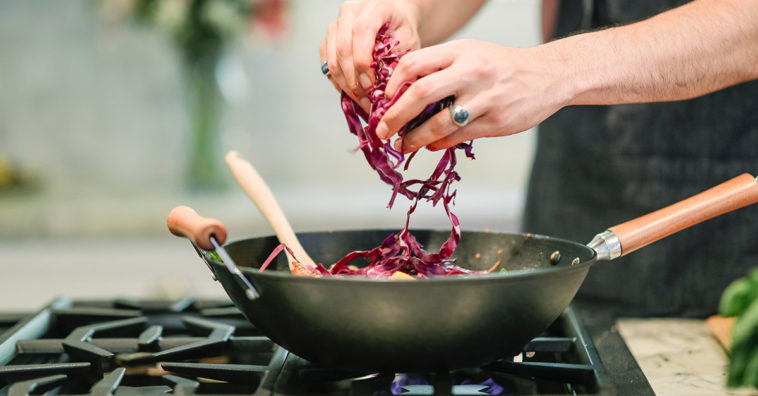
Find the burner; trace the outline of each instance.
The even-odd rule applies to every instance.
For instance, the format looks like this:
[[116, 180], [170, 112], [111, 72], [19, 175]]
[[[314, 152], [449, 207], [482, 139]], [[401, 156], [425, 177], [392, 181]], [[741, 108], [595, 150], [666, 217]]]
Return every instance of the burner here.
[[353, 370], [316, 366], [294, 355], [288, 356], [274, 386], [274, 394], [297, 395], [321, 394], [446, 395], [488, 395], [497, 394], [518, 395], [561, 394], [584, 395], [611, 395], [616, 394], [612, 386], [588, 335], [582, 329], [573, 311], [570, 307], [542, 336], [534, 339], [524, 347], [524, 352], [511, 360], [501, 360], [480, 368], [426, 373], [378, 373], [362, 370]]
[[50, 391], [59, 395], [200, 394], [293, 395], [335, 394], [348, 395], [421, 395], [444, 394], [471, 395], [507, 394], [516, 395], [546, 394], [611, 395], [616, 393], [589, 337], [570, 308], [543, 334], [526, 345], [522, 354], [513, 359], [498, 361], [481, 368], [425, 373], [385, 373], [314, 365], [279, 347], [253, 327], [229, 301], [198, 300], [187, 298], [175, 301], [155, 300], [74, 301], [62, 298], [54, 301], [34, 315], [0, 314], [0, 394], [17, 395], [37, 394]]

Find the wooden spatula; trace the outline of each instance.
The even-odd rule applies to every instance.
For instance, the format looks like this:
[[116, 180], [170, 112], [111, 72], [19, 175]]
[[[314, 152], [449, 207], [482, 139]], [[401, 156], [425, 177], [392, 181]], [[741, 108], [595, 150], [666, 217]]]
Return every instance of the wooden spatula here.
[[303, 248], [270, 189], [254, 167], [236, 151], [229, 151], [225, 158], [228, 166], [241, 188], [255, 204], [271, 226], [280, 242], [288, 246], [294, 254], [294, 258], [286, 251], [291, 271], [293, 268], [293, 262], [297, 259], [303, 265], [310, 268], [315, 268], [316, 264]]

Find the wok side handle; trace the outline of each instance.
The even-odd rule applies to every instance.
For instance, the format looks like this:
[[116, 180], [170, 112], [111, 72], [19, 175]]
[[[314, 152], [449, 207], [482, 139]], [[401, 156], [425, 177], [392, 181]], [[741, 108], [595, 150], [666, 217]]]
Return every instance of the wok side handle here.
[[758, 179], [749, 174], [745, 173], [703, 192], [659, 210], [615, 226], [608, 229], [617, 237], [621, 247], [621, 256], [625, 255], [679, 231], [712, 218], [758, 202]]
[[[190, 239], [195, 247], [208, 251], [215, 251], [220, 256], [223, 263], [232, 275], [235, 281], [250, 301], [260, 298], [260, 292], [244, 275], [224, 248], [222, 244], [226, 241], [227, 231], [222, 222], [216, 219], [201, 216], [193, 209], [187, 206], [178, 206], [169, 213], [167, 220], [169, 231], [174, 235]], [[216, 279], [215, 272], [202, 253], [198, 251], [199, 255], [206, 263]]]
[[201, 216], [193, 209], [187, 206], [178, 206], [169, 213], [167, 220], [167, 224], [170, 232], [176, 236], [185, 237], [189, 239], [196, 245], [202, 249], [208, 251], [215, 250], [210, 237], [214, 235], [219, 244], [223, 245], [227, 237], [227, 232], [225, 227], [222, 222], [216, 219]]

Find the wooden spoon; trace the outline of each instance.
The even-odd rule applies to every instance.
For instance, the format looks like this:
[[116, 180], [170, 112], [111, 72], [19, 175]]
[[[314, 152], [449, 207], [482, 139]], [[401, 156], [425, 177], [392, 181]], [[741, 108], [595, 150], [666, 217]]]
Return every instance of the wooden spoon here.
[[247, 161], [236, 151], [229, 151], [225, 158], [228, 166], [241, 188], [255, 204], [274, 230], [279, 241], [289, 247], [294, 254], [294, 258], [285, 249], [291, 271], [294, 267], [293, 262], [297, 261], [309, 268], [315, 268], [316, 264], [310, 257], [302, 246], [268, 186], [252, 165]]

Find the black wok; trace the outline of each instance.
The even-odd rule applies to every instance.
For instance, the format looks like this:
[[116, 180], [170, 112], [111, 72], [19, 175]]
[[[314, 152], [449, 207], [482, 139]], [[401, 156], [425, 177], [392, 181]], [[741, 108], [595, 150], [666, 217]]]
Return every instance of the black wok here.
[[[696, 223], [758, 201], [758, 184], [752, 176], [745, 174], [672, 206], [612, 228], [598, 235], [589, 245], [538, 235], [464, 232], [455, 254], [459, 266], [478, 270], [487, 269], [500, 259], [505, 271], [481, 275], [412, 280], [373, 279], [352, 277], [318, 278], [291, 275], [285, 257], [281, 258], [264, 271], [257, 269], [279, 242], [274, 236], [242, 240], [225, 245], [226, 250], [261, 295], [252, 300], [227, 267], [201, 251], [202, 256], [235, 304], [255, 326], [279, 345], [314, 363], [379, 370], [410, 371], [449, 369], [478, 366], [519, 353], [526, 343], [549, 326], [570, 303], [592, 265], [598, 260], [615, 258]], [[304, 248], [316, 262], [333, 263], [350, 251], [370, 249], [379, 245], [391, 230], [298, 233]], [[203, 218], [173, 219], [169, 215], [169, 227], [174, 233], [187, 235], [200, 246], [207, 246], [187, 224], [194, 223], [194, 230], [201, 230]], [[413, 230], [414, 234], [427, 250], [437, 250], [449, 235], [449, 231]]]

